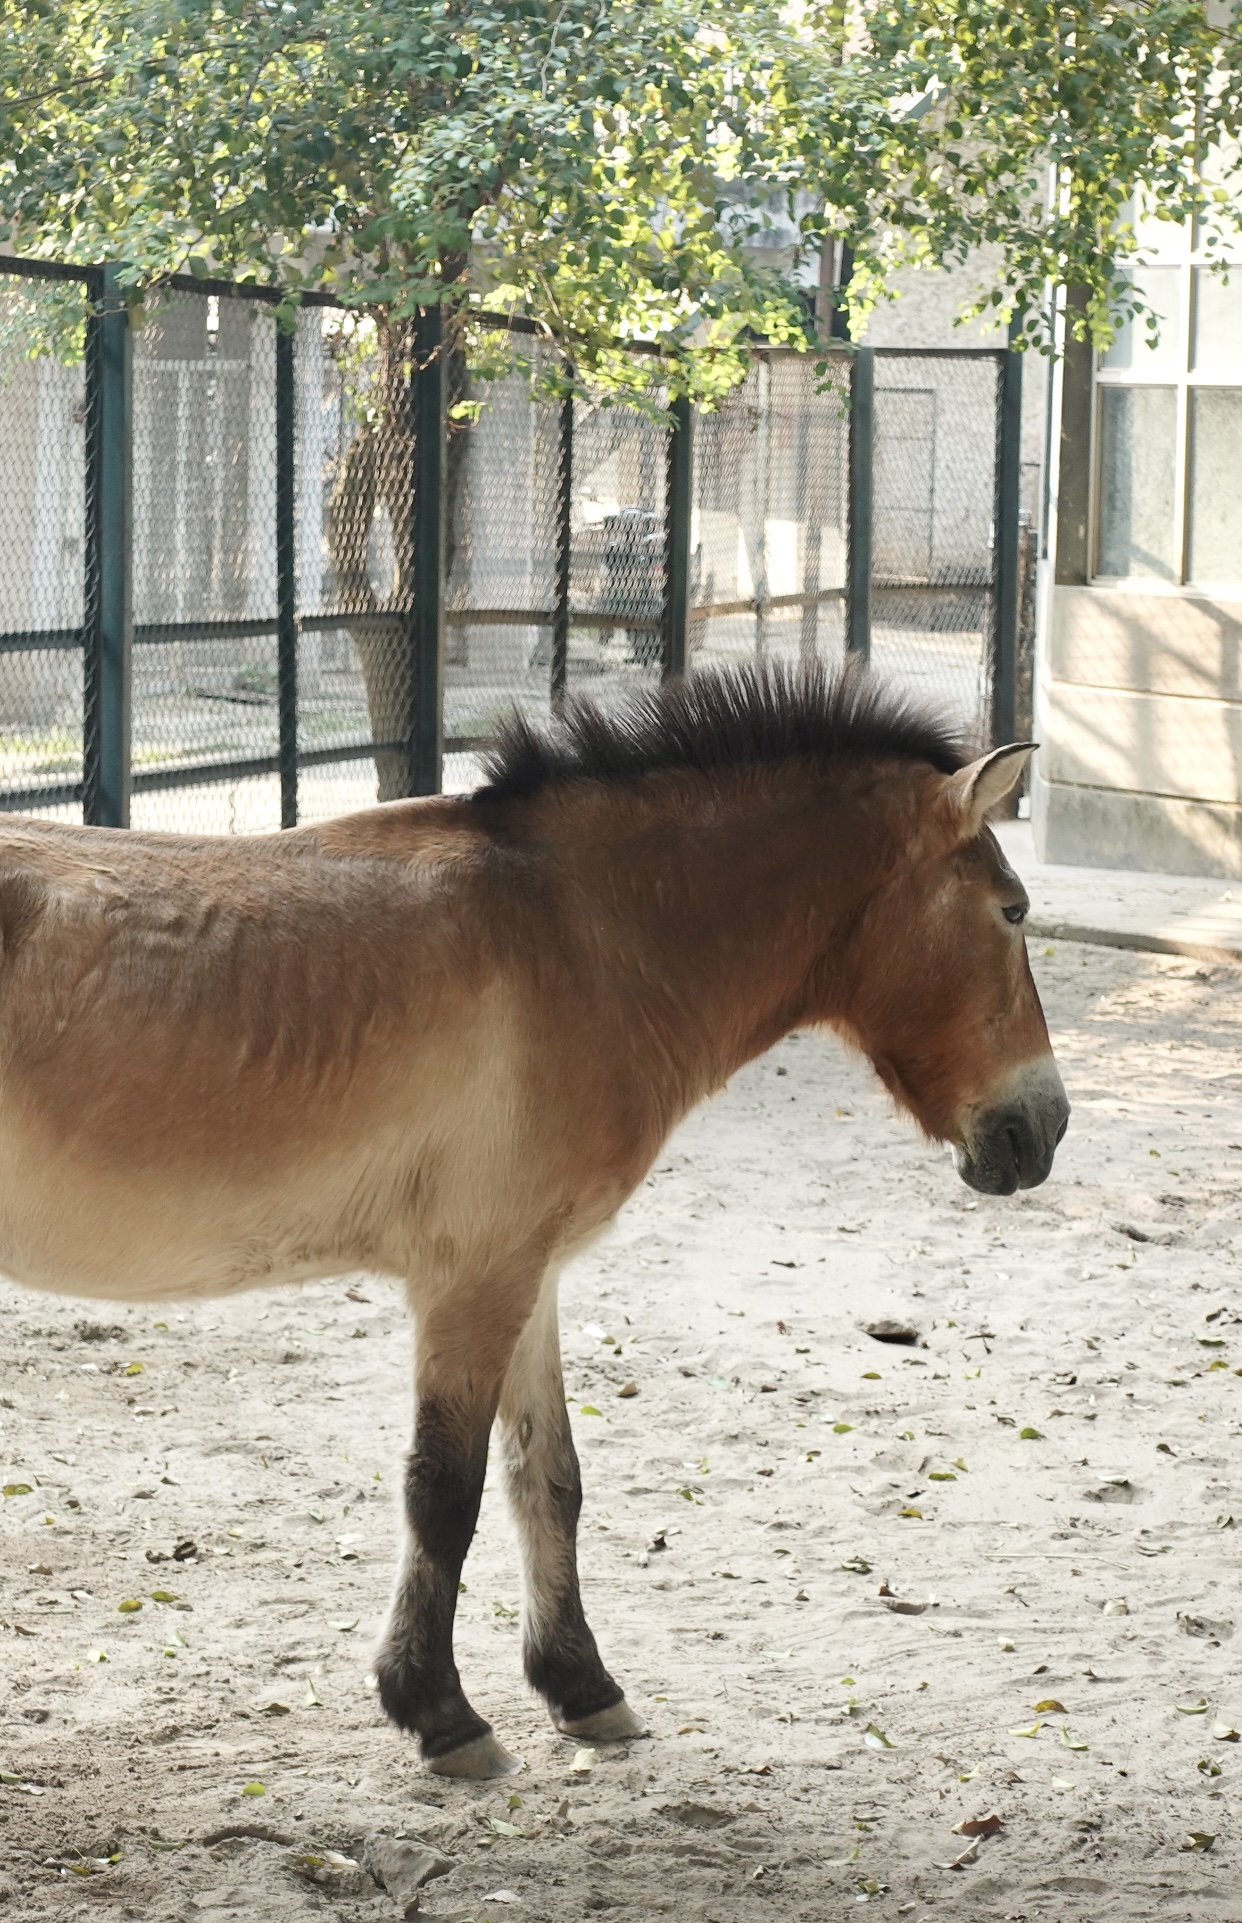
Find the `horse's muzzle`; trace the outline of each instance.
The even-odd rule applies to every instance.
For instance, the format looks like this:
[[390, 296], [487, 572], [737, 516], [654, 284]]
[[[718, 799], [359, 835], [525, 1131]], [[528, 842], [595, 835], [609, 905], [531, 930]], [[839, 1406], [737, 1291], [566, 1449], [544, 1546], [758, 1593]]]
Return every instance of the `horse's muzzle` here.
[[1056, 1150], [1066, 1131], [1071, 1110], [1055, 1068], [1032, 1077], [1038, 1086], [1013, 1091], [1008, 1099], [975, 1114], [968, 1138], [954, 1148], [954, 1163], [963, 1181], [979, 1192], [1006, 1195], [1041, 1185], [1049, 1176]]

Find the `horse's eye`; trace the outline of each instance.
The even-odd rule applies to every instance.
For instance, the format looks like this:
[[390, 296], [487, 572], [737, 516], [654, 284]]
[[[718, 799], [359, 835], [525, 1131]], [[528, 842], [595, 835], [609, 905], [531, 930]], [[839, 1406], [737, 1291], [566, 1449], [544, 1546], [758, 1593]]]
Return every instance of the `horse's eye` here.
[[1006, 921], [1014, 925], [1020, 924], [1025, 920], [1028, 910], [1026, 904], [1013, 904], [1004, 907], [1002, 911]]

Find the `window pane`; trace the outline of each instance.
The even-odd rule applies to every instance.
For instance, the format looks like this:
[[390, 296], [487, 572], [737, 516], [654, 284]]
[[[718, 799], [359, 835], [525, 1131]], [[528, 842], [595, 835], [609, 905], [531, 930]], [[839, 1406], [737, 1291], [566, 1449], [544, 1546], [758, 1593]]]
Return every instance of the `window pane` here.
[[1191, 390], [1189, 577], [1197, 583], [1224, 582], [1237, 583], [1242, 576], [1242, 388]]
[[1175, 389], [1101, 386], [1098, 390], [1100, 409], [1100, 440], [1097, 574], [1105, 576], [1175, 579], [1173, 547], [1176, 398]]
[[1242, 377], [1242, 270], [1235, 270], [1228, 285], [1208, 269], [1195, 269], [1192, 367], [1197, 374]]
[[1127, 205], [1123, 215], [1133, 222], [1135, 237], [1145, 256], [1169, 259], [1184, 258], [1187, 236], [1187, 223], [1159, 217], [1147, 196], [1140, 193], [1137, 202], [1132, 199]]
[[1159, 316], [1159, 340], [1155, 348], [1149, 347], [1146, 316], [1119, 322], [1115, 339], [1103, 358], [1103, 367], [1130, 370], [1148, 376], [1167, 376], [1181, 372], [1184, 364], [1180, 337], [1179, 292], [1181, 270], [1173, 265], [1139, 269], [1127, 277]]

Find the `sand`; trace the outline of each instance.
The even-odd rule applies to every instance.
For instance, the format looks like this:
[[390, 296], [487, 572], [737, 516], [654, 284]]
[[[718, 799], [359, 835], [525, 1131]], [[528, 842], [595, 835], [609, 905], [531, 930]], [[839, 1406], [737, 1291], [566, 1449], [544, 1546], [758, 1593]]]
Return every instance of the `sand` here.
[[[606, 1242], [568, 1276], [564, 1305], [567, 1382], [587, 1488], [581, 1543], [586, 1603], [607, 1659], [651, 1724], [651, 1737], [585, 1757], [553, 1731], [519, 1675], [515, 1552], [499, 1492], [489, 1487], [461, 1602], [457, 1655], [470, 1695], [526, 1763], [520, 1777], [483, 1787], [438, 1782], [380, 1716], [368, 1670], [391, 1579], [399, 1456], [408, 1423], [409, 1338], [396, 1286], [370, 1277], [168, 1311], [107, 1309], [0, 1288], [0, 1455], [7, 1496], [0, 1517], [0, 1916], [252, 1919], [398, 1917], [396, 1897], [324, 1852], [360, 1860], [369, 1833], [426, 1838], [454, 1861], [423, 1893], [424, 1913], [480, 1919], [831, 1919], [874, 1909], [910, 1918], [1242, 1918], [1242, 1745], [1220, 1732], [1242, 1724], [1239, 1624], [1242, 1247], [1242, 979], [1234, 968], [1062, 945], [1034, 959], [1075, 1115], [1049, 1184], [1018, 1199], [976, 1197], [892, 1109], [866, 1069], [816, 1034], [792, 1037], [683, 1127]], [[861, 1326], [882, 1316], [913, 1324], [920, 1346], [879, 1344]], [[1001, 1818], [962, 1868], [963, 1819]]]

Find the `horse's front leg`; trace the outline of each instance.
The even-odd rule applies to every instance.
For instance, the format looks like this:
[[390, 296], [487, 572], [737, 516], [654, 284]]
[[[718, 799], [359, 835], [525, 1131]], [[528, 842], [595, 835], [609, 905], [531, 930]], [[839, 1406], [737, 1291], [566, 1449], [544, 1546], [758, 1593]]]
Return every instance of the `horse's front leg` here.
[[545, 1699], [556, 1726], [567, 1734], [605, 1743], [641, 1734], [646, 1729], [603, 1664], [581, 1605], [576, 1558], [576, 1535], [582, 1499], [580, 1472], [565, 1403], [558, 1334], [555, 1276], [549, 1275], [518, 1343], [502, 1388], [499, 1411], [508, 1492], [519, 1534], [525, 1581], [523, 1656], [528, 1681]]
[[404, 1488], [406, 1548], [376, 1666], [380, 1698], [390, 1719], [419, 1738], [422, 1755], [433, 1773], [483, 1779], [509, 1773], [519, 1766], [465, 1697], [454, 1658], [453, 1629], [461, 1570], [476, 1527], [485, 1476], [488, 1443], [501, 1383], [530, 1299], [518, 1308], [477, 1290], [468, 1301], [457, 1300], [418, 1320], [414, 1441], [407, 1460]]

